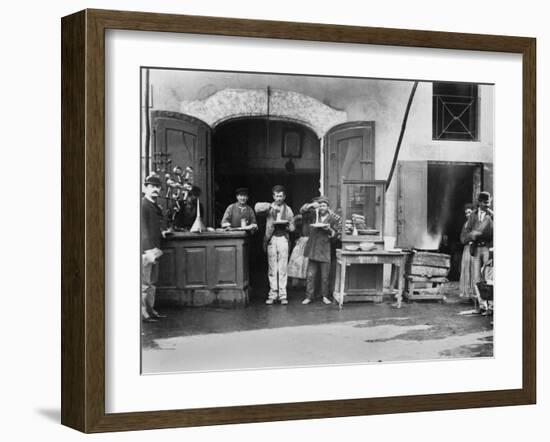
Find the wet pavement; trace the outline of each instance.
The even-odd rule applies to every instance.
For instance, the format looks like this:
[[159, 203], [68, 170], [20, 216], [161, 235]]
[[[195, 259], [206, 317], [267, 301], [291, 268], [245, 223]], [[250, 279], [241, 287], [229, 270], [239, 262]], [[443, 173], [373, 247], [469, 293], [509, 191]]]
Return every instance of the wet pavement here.
[[326, 306], [318, 301], [308, 305], [302, 305], [303, 291], [289, 291], [289, 305], [266, 305], [260, 300], [251, 303], [248, 307], [236, 309], [206, 308], [158, 309], [168, 316], [156, 323], [144, 323], [142, 327], [142, 371], [148, 373], [199, 370], [217, 370], [293, 366], [382, 362], [389, 361], [484, 357], [493, 357], [493, 336], [492, 317], [458, 315], [462, 311], [472, 309], [471, 304], [457, 297], [454, 285], [449, 285], [446, 303], [429, 301], [409, 303], [404, 302], [402, 309], [394, 309], [389, 295], [381, 304], [365, 303], [348, 303], [341, 311], [336, 304]]

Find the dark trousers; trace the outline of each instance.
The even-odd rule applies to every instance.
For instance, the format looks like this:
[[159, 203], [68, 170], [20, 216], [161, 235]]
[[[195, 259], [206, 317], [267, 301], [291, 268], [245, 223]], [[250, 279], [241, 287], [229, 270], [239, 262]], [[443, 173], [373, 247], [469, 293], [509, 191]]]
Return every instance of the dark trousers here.
[[147, 262], [142, 258], [141, 279], [142, 288], [141, 301], [142, 318], [148, 318], [149, 315], [156, 313], [154, 308], [156, 291], [156, 285], [158, 278], [158, 271], [159, 269], [158, 262], [150, 263], [152, 262]]
[[309, 259], [308, 262], [306, 286], [306, 297], [313, 300], [315, 293], [315, 287], [318, 275], [320, 274], [320, 293], [322, 297], [328, 297], [329, 289], [330, 262], [322, 262]]

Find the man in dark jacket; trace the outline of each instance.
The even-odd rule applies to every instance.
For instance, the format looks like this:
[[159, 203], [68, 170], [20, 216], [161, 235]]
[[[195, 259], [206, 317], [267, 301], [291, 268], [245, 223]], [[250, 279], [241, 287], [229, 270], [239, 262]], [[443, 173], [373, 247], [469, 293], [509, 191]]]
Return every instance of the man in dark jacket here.
[[469, 250], [472, 257], [472, 283], [484, 282], [484, 278], [482, 274], [482, 270], [489, 260], [490, 256], [490, 249], [493, 244], [493, 229], [494, 217], [493, 212], [490, 208], [491, 202], [491, 195], [487, 191], [482, 191], [478, 196], [478, 207], [470, 215], [465, 225], [461, 234], [461, 239], [464, 244], [469, 244]]
[[339, 217], [329, 211], [329, 202], [327, 198], [323, 197], [318, 197], [311, 204], [302, 207], [301, 212], [315, 212], [316, 216], [316, 222], [312, 224], [309, 237], [304, 250], [304, 256], [308, 258], [308, 266], [306, 284], [306, 297], [301, 304], [309, 304], [314, 297], [317, 277], [320, 273], [320, 292], [322, 297], [322, 301], [326, 304], [332, 304], [328, 297], [329, 293], [329, 280], [331, 260], [331, 242], [337, 240], [341, 234], [341, 225]]
[[149, 322], [153, 322], [164, 316], [160, 314], [154, 309], [156, 289], [155, 285], [158, 278], [158, 260], [162, 254], [160, 247], [163, 233], [163, 212], [161, 207], [157, 203], [161, 188], [161, 181], [157, 175], [150, 175], [145, 179], [144, 186], [144, 196], [141, 203], [141, 243], [142, 265], [142, 276], [141, 274], [142, 285], [141, 308], [142, 320]]

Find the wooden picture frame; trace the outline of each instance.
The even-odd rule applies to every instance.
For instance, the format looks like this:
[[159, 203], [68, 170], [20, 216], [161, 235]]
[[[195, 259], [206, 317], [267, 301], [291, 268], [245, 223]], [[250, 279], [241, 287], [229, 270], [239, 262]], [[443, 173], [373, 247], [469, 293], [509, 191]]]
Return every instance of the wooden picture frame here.
[[[99, 10], [85, 10], [62, 18], [62, 340], [62, 424], [86, 432], [99, 432], [332, 417], [530, 404], [536, 401], [536, 97], [536, 40], [532, 38], [302, 23]], [[381, 45], [499, 52], [521, 54], [523, 70], [523, 271], [522, 356], [523, 380], [521, 388], [505, 390], [287, 403], [106, 414], [105, 406], [105, 154], [105, 33], [107, 29], [184, 33]]]

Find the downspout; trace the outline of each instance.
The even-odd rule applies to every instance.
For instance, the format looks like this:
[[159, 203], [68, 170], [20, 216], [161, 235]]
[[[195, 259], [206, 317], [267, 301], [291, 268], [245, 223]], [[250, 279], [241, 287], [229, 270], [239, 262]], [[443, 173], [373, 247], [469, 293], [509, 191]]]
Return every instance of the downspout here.
[[267, 86], [267, 102], [266, 123], [266, 151], [269, 151], [269, 139], [270, 135], [269, 128], [270, 130], [269, 124], [270, 110], [270, 88], [271, 87]]
[[145, 91], [144, 114], [145, 136], [145, 142], [144, 140], [145, 148], [144, 158], [145, 164], [145, 176], [148, 176], [150, 172], [150, 116], [149, 112], [150, 102], [150, 88], [149, 69], [145, 69]]
[[320, 178], [319, 187], [319, 195], [327, 195], [327, 189], [325, 189], [325, 182], [324, 180], [326, 172], [325, 167], [325, 154], [324, 150], [325, 144], [325, 138], [324, 136], [319, 138], [320, 160], [320, 175], [319, 180]]
[[386, 193], [390, 186], [399, 154], [407, 122], [412, 102], [418, 85], [418, 81], [415, 81], [412, 87], [409, 98], [406, 108], [401, 127], [400, 133], [391, 167], [386, 184]]

